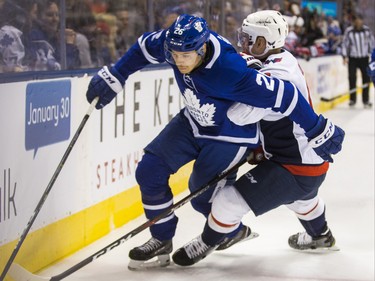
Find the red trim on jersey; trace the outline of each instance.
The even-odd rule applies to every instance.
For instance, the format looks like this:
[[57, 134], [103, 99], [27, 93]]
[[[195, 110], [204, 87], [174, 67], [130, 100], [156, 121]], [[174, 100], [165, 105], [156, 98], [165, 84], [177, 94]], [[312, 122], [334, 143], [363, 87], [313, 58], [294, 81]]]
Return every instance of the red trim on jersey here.
[[[306, 88], [307, 86], [308, 96], [308, 101], [311, 107], [313, 108], [313, 103], [311, 97], [310, 90], [306, 80], [305, 79]], [[300, 65], [298, 63], [298, 66], [303, 76], [305, 76], [304, 73], [304, 72]]]
[[329, 162], [325, 162], [322, 164], [317, 166], [317, 165], [291, 165], [283, 164], [282, 166], [294, 175], [303, 176], [319, 176], [325, 174], [328, 170], [329, 166]]
[[222, 223], [215, 218], [212, 214], [212, 212], [210, 215], [212, 219], [215, 223], [216, 224], [220, 226], [221, 227], [225, 227], [227, 228], [235, 226], [237, 224], [226, 224]]

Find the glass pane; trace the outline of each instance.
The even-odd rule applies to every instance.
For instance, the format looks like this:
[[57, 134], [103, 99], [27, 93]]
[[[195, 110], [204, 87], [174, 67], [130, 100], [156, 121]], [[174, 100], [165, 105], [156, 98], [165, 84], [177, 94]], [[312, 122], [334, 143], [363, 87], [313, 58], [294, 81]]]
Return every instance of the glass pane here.
[[31, 31], [32, 21], [37, 20], [36, 5], [33, 1], [12, 1], [0, 0], [0, 15], [1, 13], [0, 22], [0, 73], [29, 71], [33, 69], [32, 59], [28, 37]]
[[98, 67], [116, 62], [136, 41], [141, 34], [146, 31], [147, 21], [146, 5], [148, 1], [124, 0], [111, 1], [101, 0], [66, 0], [66, 27], [72, 29], [77, 33], [76, 44], [79, 49], [81, 65], [80, 68], [94, 67]]

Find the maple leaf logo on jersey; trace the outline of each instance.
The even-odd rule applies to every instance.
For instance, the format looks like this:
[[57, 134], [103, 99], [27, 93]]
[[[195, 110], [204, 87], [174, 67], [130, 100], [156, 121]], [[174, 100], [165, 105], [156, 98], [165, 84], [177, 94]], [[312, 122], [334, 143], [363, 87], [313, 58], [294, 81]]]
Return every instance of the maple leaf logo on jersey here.
[[8, 47], [13, 44], [14, 40], [15, 42], [14, 38], [11, 37], [7, 34], [6, 33], [0, 41], [0, 44], [4, 47]]
[[193, 91], [187, 88], [186, 88], [184, 92], [184, 102], [190, 114], [201, 126], [205, 127], [210, 126], [214, 126], [215, 121], [214, 123], [213, 117], [216, 110], [215, 106], [213, 104], [209, 104], [207, 103], [201, 106], [200, 101], [196, 96]]

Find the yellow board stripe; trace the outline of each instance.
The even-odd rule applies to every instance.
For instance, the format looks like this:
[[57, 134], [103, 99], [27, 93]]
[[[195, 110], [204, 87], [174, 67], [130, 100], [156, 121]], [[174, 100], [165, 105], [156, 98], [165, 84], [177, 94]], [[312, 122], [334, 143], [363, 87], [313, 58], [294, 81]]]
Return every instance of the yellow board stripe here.
[[[14, 261], [32, 272], [36, 272], [56, 262], [73, 253], [106, 235], [113, 230], [136, 218], [143, 213], [140, 194], [139, 187], [135, 186], [119, 194], [79, 212], [33, 232], [29, 233]], [[187, 183], [192, 167], [192, 162], [179, 169], [178, 173], [171, 176], [170, 181], [174, 195], [178, 194], [187, 189]], [[0, 247], [0, 269], [4, 267], [17, 243], [18, 239]], [[11, 280], [8, 276], [5, 281]]]

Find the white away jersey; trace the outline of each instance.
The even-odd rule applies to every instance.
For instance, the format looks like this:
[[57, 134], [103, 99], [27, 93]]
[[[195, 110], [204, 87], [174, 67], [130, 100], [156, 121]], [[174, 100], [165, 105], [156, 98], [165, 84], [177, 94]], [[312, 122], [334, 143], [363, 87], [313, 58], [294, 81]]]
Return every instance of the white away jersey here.
[[[261, 139], [266, 158], [285, 164], [296, 165], [319, 165], [324, 162], [322, 158], [316, 154], [314, 150], [308, 145], [308, 140], [303, 129], [297, 124], [291, 121], [280, 113], [267, 109], [255, 108], [247, 105], [236, 103], [228, 112], [228, 117], [237, 124], [244, 124], [259, 121], [261, 129]], [[295, 57], [285, 50], [279, 54], [270, 55], [264, 63], [264, 67], [260, 71], [264, 74], [294, 83], [306, 100], [311, 104], [308, 87], [307, 87], [304, 75]], [[324, 172], [328, 167], [325, 163]]]

